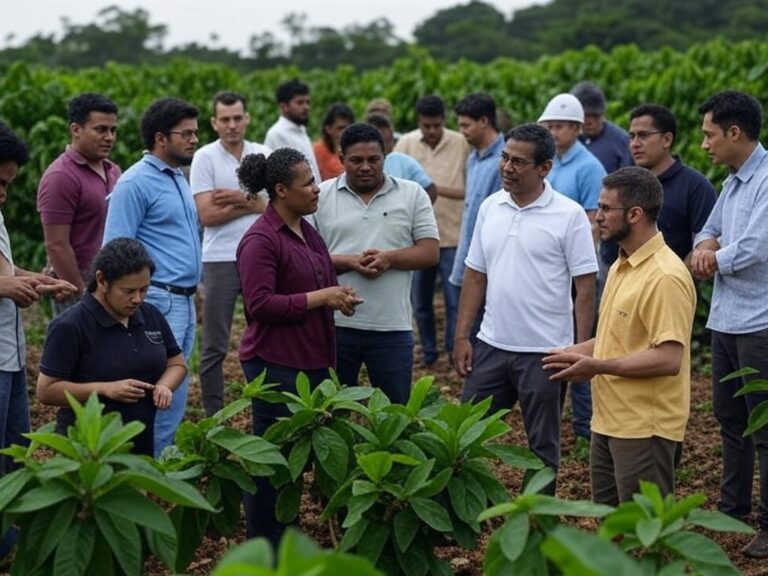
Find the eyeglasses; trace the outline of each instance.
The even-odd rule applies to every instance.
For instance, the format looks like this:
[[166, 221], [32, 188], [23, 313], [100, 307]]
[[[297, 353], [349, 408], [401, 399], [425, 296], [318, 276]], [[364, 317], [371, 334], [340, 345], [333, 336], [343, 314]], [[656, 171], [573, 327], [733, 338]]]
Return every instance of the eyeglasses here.
[[178, 134], [184, 139], [188, 141], [198, 137], [199, 133], [198, 130], [190, 130], [176, 131], [170, 130], [165, 133], [170, 134]]
[[629, 132], [628, 135], [630, 141], [637, 139], [641, 141], [645, 141], [650, 136], [656, 134], [661, 134], [665, 131], [655, 130], [657, 131], [641, 131], [636, 133], [634, 132]]
[[503, 151], [501, 154], [501, 161], [502, 165], [511, 164], [515, 170], [519, 170], [524, 169], [526, 166], [537, 163], [533, 160], [529, 160], [524, 158], [510, 156]]
[[604, 212], [619, 211], [627, 211], [631, 208], [621, 207], [612, 207], [605, 204], [598, 203], [597, 206], [598, 211]]

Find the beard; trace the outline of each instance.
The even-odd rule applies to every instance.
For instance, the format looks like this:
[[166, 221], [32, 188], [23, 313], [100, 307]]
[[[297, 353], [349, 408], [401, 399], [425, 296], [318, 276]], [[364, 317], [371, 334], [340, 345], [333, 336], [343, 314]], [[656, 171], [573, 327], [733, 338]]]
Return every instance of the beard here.
[[630, 226], [624, 221], [621, 228], [609, 235], [606, 238], [602, 239], [607, 242], [612, 242], [617, 243], [623, 240], [628, 237], [631, 231]]

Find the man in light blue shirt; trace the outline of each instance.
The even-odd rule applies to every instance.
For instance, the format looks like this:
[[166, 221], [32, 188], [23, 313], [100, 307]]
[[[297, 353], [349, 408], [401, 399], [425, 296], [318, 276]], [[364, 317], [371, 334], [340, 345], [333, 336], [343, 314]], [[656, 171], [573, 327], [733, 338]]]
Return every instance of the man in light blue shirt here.
[[[465, 202], [460, 231], [460, 236], [452, 271], [449, 279], [450, 283], [458, 287], [462, 286], [465, 268], [465, 261], [468, 254], [480, 206], [487, 197], [501, 189], [501, 174], [499, 164], [505, 143], [504, 137], [498, 132], [495, 115], [495, 103], [490, 96], [483, 94], [473, 94], [461, 101], [454, 110], [457, 116], [459, 130], [473, 149], [467, 158], [466, 171]], [[482, 306], [472, 331], [473, 340], [477, 333], [482, 316]]]
[[[767, 393], [755, 393], [734, 397], [737, 390], [756, 377], [768, 378], [768, 224], [768, 153], [758, 140], [762, 122], [762, 107], [756, 99], [742, 92], [726, 91], [713, 96], [698, 109], [703, 116], [702, 128], [704, 135], [702, 146], [714, 163], [728, 166], [730, 173], [723, 185], [721, 193], [704, 227], [696, 237], [691, 265], [693, 274], [700, 278], [715, 278], [708, 327], [712, 332], [713, 409], [721, 429], [723, 463], [719, 509], [732, 516], [743, 519], [750, 515], [755, 447], [759, 457], [760, 503], [758, 515], [759, 533], [742, 551], [746, 556], [757, 558], [768, 558], [768, 427], [745, 437], [749, 413], [768, 398]], [[760, 374], [719, 382], [724, 376], [744, 367], [755, 368]]]
[[[201, 276], [202, 265], [197, 213], [192, 194], [180, 166], [190, 165], [198, 141], [197, 108], [179, 99], [166, 98], [154, 102], [145, 112], [141, 121], [142, 136], [148, 152], [121, 176], [108, 200], [108, 207], [103, 243], [118, 237], [136, 238], [144, 244], [156, 266], [146, 301], [158, 308], [165, 316], [188, 363], [194, 344], [196, 323], [194, 295]], [[172, 442], [185, 411], [189, 380], [188, 375], [174, 392], [171, 408], [156, 413], [154, 450], [156, 458]]]

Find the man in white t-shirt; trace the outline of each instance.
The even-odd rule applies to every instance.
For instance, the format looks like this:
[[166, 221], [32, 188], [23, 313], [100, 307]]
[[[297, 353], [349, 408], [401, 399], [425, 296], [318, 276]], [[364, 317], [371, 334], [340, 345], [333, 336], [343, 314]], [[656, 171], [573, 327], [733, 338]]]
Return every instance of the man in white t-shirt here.
[[[593, 314], [597, 263], [588, 217], [580, 205], [554, 190], [546, 179], [555, 153], [554, 140], [546, 129], [534, 124], [525, 124], [510, 131], [500, 162], [503, 189], [488, 197], [480, 207], [468, 255], [460, 299], [453, 358], [459, 375], [467, 377], [461, 400], [493, 398], [491, 411], [511, 407], [519, 401], [530, 448], [548, 466], [557, 471], [560, 457], [560, 388], [543, 369], [541, 360], [549, 350], [573, 343], [574, 337], [571, 283], [575, 284], [577, 295], [574, 303], [579, 312]], [[469, 339], [471, 327], [484, 298], [485, 312], [474, 349]], [[590, 338], [587, 334], [578, 334], [578, 342]], [[548, 490], [554, 492], [554, 482]]]
[[202, 251], [204, 288], [202, 331], [200, 358], [200, 377], [204, 407], [207, 415], [211, 415], [223, 406], [223, 362], [229, 349], [229, 338], [235, 302], [241, 290], [236, 264], [235, 252], [241, 238], [266, 206], [266, 198], [247, 199], [239, 186], [236, 172], [243, 155], [261, 153], [268, 155], [271, 150], [263, 145], [245, 140], [245, 133], [250, 121], [244, 97], [232, 92], [220, 92], [214, 97], [212, 125], [220, 138], [195, 152], [191, 166], [190, 181], [200, 221], [204, 227]]
[[310, 104], [310, 90], [308, 86], [296, 79], [281, 84], [276, 91], [276, 97], [280, 112], [280, 118], [266, 131], [265, 144], [273, 150], [282, 147], [289, 147], [300, 151], [307, 157], [317, 183], [321, 183], [322, 179], [315, 156], [312, 142], [307, 133], [306, 126], [309, 122]]

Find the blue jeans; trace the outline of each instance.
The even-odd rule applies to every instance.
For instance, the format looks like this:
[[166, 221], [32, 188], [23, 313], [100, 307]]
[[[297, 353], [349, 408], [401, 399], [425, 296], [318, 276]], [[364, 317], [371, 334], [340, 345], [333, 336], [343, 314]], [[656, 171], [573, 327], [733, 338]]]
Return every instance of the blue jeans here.
[[[257, 488], [255, 494], [243, 493], [243, 501], [246, 513], [246, 538], [266, 537], [276, 550], [286, 527], [275, 518], [275, 509], [278, 493], [267, 477], [254, 477]], [[296, 393], [295, 380], [300, 370], [264, 361], [258, 357], [241, 363], [247, 382], [253, 381], [265, 368], [267, 371], [265, 383], [279, 383], [277, 390]], [[254, 399], [252, 403], [252, 430], [254, 435], [263, 436], [264, 432], [281, 417], [290, 417], [290, 412], [285, 404], [276, 404]], [[329, 376], [328, 370], [308, 370], [302, 371], [308, 376], [312, 389]]]
[[336, 327], [337, 343], [337, 372], [342, 385], [358, 386], [358, 377], [362, 364], [366, 366], [371, 385], [381, 389], [393, 403], [403, 404], [407, 402], [410, 392], [413, 364], [413, 331], [376, 331]]
[[[184, 358], [188, 365], [194, 347], [196, 323], [196, 313], [194, 296], [175, 295], [151, 285], [145, 302], [152, 304], [163, 314], [171, 329]], [[164, 448], [172, 444], [178, 426], [181, 422], [185, 414], [189, 382], [189, 373], [178, 388], [174, 391], [171, 406], [166, 410], [158, 410], [155, 415], [154, 438], [154, 451], [155, 457], [159, 457]]]
[[[26, 382], [25, 369], [12, 372], [0, 371], [0, 447], [5, 448], [13, 444], [27, 446], [30, 442], [21, 435], [30, 431], [30, 418]], [[0, 473], [4, 474], [12, 471], [15, 467], [10, 457], [2, 456]]]
[[414, 272], [412, 283], [411, 298], [413, 313], [417, 325], [422, 351], [422, 359], [425, 365], [432, 365], [436, 360], [438, 355], [436, 337], [436, 326], [433, 302], [437, 275], [440, 274], [445, 306], [445, 351], [450, 357], [453, 347], [453, 343], [459, 300], [459, 288], [449, 282], [451, 272], [456, 254], [456, 247], [440, 247], [440, 260], [436, 266]]

